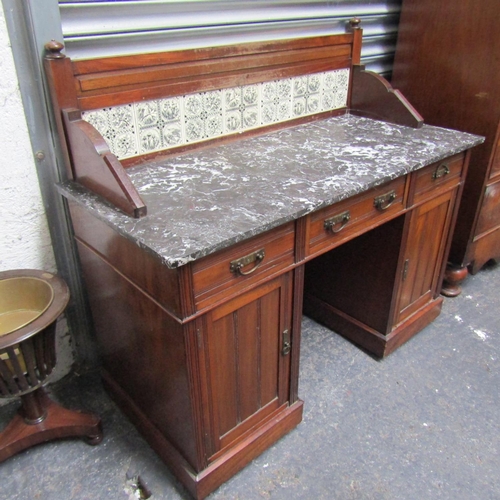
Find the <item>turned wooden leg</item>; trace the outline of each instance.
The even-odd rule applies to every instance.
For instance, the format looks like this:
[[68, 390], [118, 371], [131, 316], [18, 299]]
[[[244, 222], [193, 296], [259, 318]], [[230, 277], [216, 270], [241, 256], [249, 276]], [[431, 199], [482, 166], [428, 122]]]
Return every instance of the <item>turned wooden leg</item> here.
[[447, 297], [455, 297], [461, 294], [462, 291], [461, 284], [466, 278], [468, 275], [468, 271], [467, 267], [454, 266], [449, 263], [446, 269], [442, 287], [441, 294]]
[[102, 441], [102, 428], [100, 418], [96, 415], [66, 409], [53, 402], [42, 387], [31, 393], [21, 396], [22, 404], [17, 414], [0, 435], [0, 463], [17, 453], [37, 444], [59, 438], [76, 437], [82, 437], [88, 444], [95, 445]]

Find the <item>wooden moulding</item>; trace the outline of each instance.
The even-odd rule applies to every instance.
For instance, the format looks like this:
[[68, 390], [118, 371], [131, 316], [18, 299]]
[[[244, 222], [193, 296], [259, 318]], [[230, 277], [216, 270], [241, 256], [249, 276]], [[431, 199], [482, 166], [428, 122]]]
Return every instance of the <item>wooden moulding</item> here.
[[365, 70], [365, 65], [356, 64], [353, 66], [352, 89], [350, 109], [351, 114], [415, 128], [420, 128], [424, 122], [422, 117], [418, 112], [408, 101], [401, 92], [393, 88], [386, 79], [373, 72]]
[[111, 153], [106, 142], [99, 132], [89, 123], [82, 119], [81, 112], [77, 109], [63, 109], [62, 114], [67, 138], [70, 148], [70, 158], [73, 170], [74, 179], [92, 191], [106, 199], [127, 214], [137, 218], [144, 216], [147, 212], [147, 208], [133, 184], [115, 155]]
[[279, 439], [296, 427], [302, 421], [303, 401], [299, 399], [289, 406], [285, 406], [269, 420], [256, 427], [236, 446], [200, 472], [195, 471], [184, 457], [147, 417], [142, 410], [115, 381], [109, 373], [104, 370], [102, 374], [104, 384], [108, 392], [121, 409], [131, 420], [155, 451], [170, 468], [172, 472], [192, 496], [198, 500], [202, 500], [234, 475]]
[[79, 108], [83, 111], [149, 100], [252, 84], [284, 78], [349, 67], [352, 56], [352, 34], [338, 35], [232, 45], [220, 47], [163, 52], [156, 54], [144, 54], [71, 62], [73, 85]]

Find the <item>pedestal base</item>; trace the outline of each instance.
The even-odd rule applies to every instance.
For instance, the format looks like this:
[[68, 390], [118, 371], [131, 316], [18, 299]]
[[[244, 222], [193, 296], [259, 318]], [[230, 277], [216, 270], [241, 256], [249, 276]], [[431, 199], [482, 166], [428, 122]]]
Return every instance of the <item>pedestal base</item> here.
[[55, 439], [71, 437], [83, 437], [88, 444], [95, 445], [102, 441], [102, 429], [100, 417], [94, 415], [66, 409], [53, 402], [47, 395], [43, 389], [38, 389], [38, 397], [43, 409], [44, 417], [37, 423], [27, 423], [23, 405], [16, 415], [0, 435], [0, 463], [14, 455], [32, 446]]

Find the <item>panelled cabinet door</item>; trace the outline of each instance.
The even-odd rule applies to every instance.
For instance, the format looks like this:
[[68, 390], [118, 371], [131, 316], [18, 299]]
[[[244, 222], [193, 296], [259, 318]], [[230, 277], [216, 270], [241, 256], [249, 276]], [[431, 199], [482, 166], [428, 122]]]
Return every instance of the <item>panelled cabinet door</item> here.
[[204, 424], [210, 428], [205, 434], [209, 436], [208, 453], [209, 462], [215, 460], [226, 447], [234, 445], [257, 426], [270, 419], [287, 405], [289, 398], [290, 356], [287, 344], [290, 340], [292, 305], [292, 274], [288, 273], [220, 306], [205, 315], [203, 319], [203, 340], [206, 370], [206, 387], [209, 415]]
[[451, 215], [456, 191], [452, 190], [415, 208], [411, 214], [410, 224], [401, 274], [402, 281], [399, 293], [396, 323], [400, 323], [433, 299], [440, 284], [438, 280], [442, 270], [447, 235], [451, 220]]

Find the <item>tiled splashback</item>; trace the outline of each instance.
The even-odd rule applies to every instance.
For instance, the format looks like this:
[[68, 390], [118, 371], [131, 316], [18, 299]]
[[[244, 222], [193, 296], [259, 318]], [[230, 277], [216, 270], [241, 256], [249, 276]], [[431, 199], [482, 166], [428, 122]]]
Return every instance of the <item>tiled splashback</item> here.
[[256, 128], [346, 106], [349, 80], [349, 69], [343, 69], [309, 75], [220, 90], [203, 92], [170, 98], [149, 101], [85, 112], [82, 117], [94, 126], [105, 138], [112, 152], [120, 159], [163, 150]]

